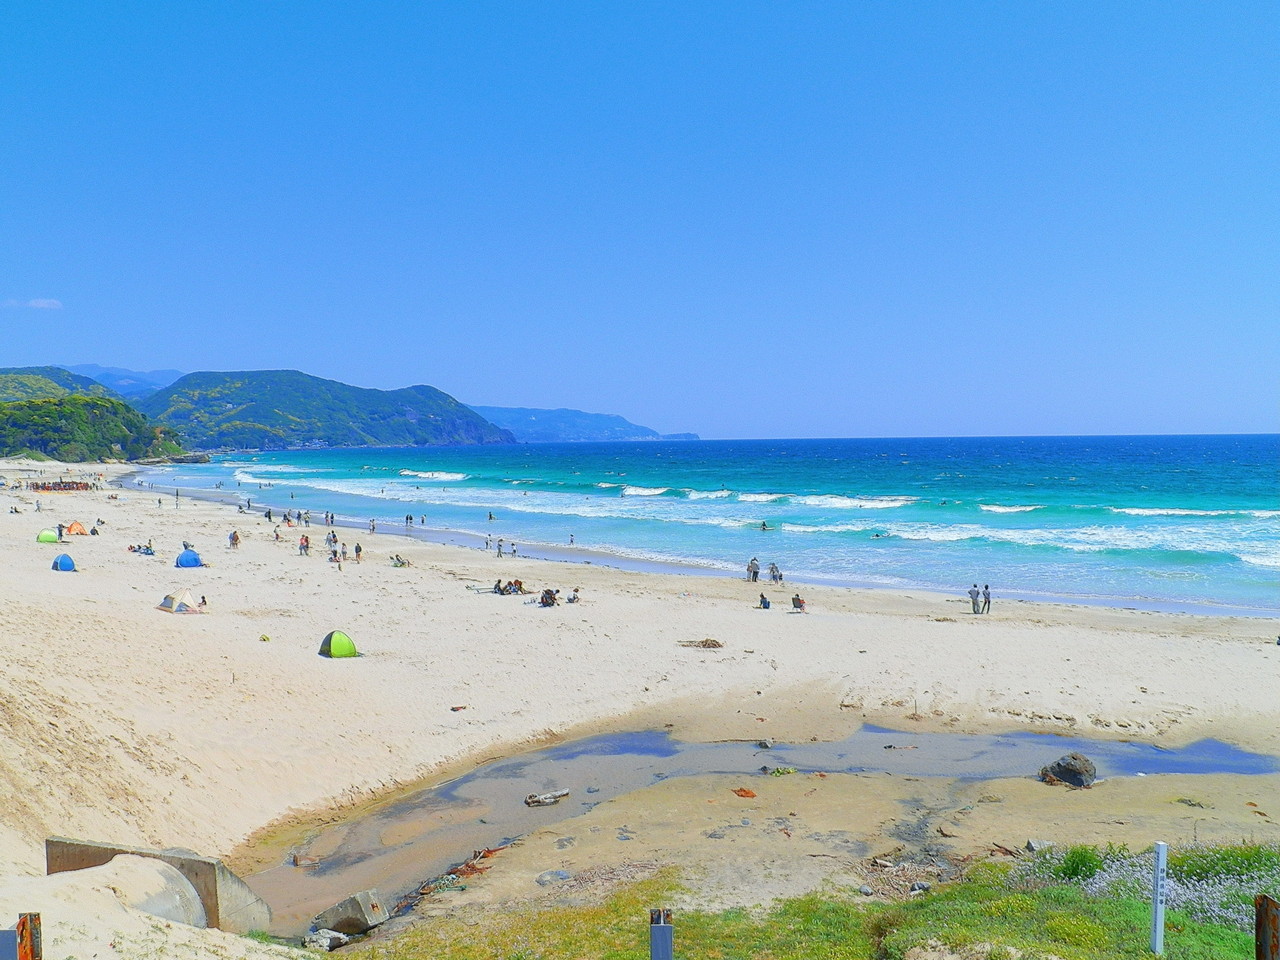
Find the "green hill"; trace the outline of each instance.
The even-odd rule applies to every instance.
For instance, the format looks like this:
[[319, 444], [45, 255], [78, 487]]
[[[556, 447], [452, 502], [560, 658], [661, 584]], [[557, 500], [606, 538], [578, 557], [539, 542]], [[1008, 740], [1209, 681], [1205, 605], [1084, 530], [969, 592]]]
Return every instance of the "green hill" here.
[[54, 366], [0, 368], [0, 402], [57, 398], [69, 396], [88, 396], [121, 399], [114, 391], [92, 379]]
[[294, 371], [192, 372], [135, 405], [158, 422], [177, 431], [185, 445], [198, 449], [237, 448], [277, 449], [300, 446], [405, 446], [515, 442], [511, 433], [492, 424], [450, 396], [434, 388], [422, 385], [388, 391], [360, 388]]
[[120, 400], [103, 397], [65, 396], [0, 403], [0, 456], [26, 456], [47, 457], [70, 462], [118, 459], [134, 460], [146, 457], [165, 456], [182, 452], [173, 433], [148, 422], [146, 417]]
[[633, 423], [618, 415], [589, 413], [573, 409], [550, 409], [474, 406], [470, 408], [495, 424], [512, 432], [519, 442], [531, 442], [626, 441], [670, 439], [698, 439], [696, 434], [662, 435], [650, 428]]

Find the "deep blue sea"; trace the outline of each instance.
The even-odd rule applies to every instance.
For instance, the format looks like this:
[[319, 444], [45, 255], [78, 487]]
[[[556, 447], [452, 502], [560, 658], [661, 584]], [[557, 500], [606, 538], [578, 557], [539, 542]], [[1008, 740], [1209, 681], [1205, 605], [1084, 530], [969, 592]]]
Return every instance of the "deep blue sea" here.
[[676, 565], [738, 574], [753, 555], [799, 581], [963, 592], [974, 581], [991, 584], [993, 595], [1200, 612], [1280, 614], [1280, 435], [1210, 436], [703, 441], [295, 451], [219, 456], [209, 465], [167, 467], [148, 479], [167, 486], [222, 486], [261, 506], [329, 511], [365, 529], [372, 517], [385, 532], [404, 532], [405, 514], [426, 518], [425, 529], [451, 531], [445, 538], [473, 545], [486, 536], [518, 542], [522, 553], [596, 560], [601, 552], [629, 565]]

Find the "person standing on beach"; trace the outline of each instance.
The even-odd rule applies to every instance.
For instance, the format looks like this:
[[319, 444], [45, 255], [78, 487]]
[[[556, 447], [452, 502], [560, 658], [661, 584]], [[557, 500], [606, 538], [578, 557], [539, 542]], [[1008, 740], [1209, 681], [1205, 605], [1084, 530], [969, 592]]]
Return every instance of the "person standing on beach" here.
[[972, 613], [977, 614], [981, 612], [980, 607], [980, 592], [976, 582], [968, 592], [971, 601]]
[[357, 542], [354, 548], [354, 553], [355, 561], [359, 564], [362, 560], [362, 548], [361, 544]]
[[497, 543], [497, 557], [501, 559], [504, 555], [504, 541], [500, 538]]
[[376, 533], [376, 519], [370, 519], [369, 524], [369, 532], [372, 534]]
[[751, 582], [758, 582], [759, 564], [757, 559], [753, 557], [747, 564], [747, 568], [748, 580]]
[[984, 614], [989, 612], [991, 603], [991, 597], [989, 585], [984, 585], [982, 592], [982, 601], [981, 612]]

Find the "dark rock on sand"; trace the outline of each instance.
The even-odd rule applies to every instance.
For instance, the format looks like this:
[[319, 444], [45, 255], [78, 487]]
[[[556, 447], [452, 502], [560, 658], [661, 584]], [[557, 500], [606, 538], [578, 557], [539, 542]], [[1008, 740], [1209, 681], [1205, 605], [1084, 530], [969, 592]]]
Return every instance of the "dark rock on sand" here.
[[1041, 769], [1039, 775], [1041, 779], [1050, 784], [1062, 782], [1075, 787], [1090, 787], [1095, 781], [1097, 777], [1095, 764], [1082, 754], [1072, 752]]

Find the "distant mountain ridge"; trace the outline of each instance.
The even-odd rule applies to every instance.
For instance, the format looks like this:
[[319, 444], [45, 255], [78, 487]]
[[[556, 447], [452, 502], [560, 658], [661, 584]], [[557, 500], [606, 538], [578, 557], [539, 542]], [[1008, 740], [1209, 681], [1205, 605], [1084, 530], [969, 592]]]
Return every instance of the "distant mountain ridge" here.
[[168, 386], [136, 402], [137, 409], [176, 431], [190, 448], [205, 450], [223, 448], [283, 449], [292, 447], [411, 446], [458, 444], [513, 443], [516, 438], [444, 392], [423, 384], [389, 391], [356, 387], [296, 371], [203, 372], [187, 374]]
[[62, 369], [90, 378], [108, 387], [126, 399], [140, 398], [150, 394], [171, 384], [183, 375], [183, 371], [173, 370], [135, 371], [125, 368], [101, 366], [97, 364], [81, 364], [77, 365], [59, 365]]
[[664, 435], [651, 428], [633, 423], [618, 415], [589, 413], [569, 408], [549, 409], [471, 405], [471, 409], [489, 421], [508, 430], [521, 442], [568, 442], [637, 441], [666, 439], [687, 440], [698, 440], [697, 434], [680, 434]]
[[108, 387], [88, 377], [72, 373], [61, 367], [51, 365], [30, 367], [0, 367], [0, 402], [6, 402], [61, 398], [69, 396], [84, 396], [101, 397], [120, 400], [120, 396]]

